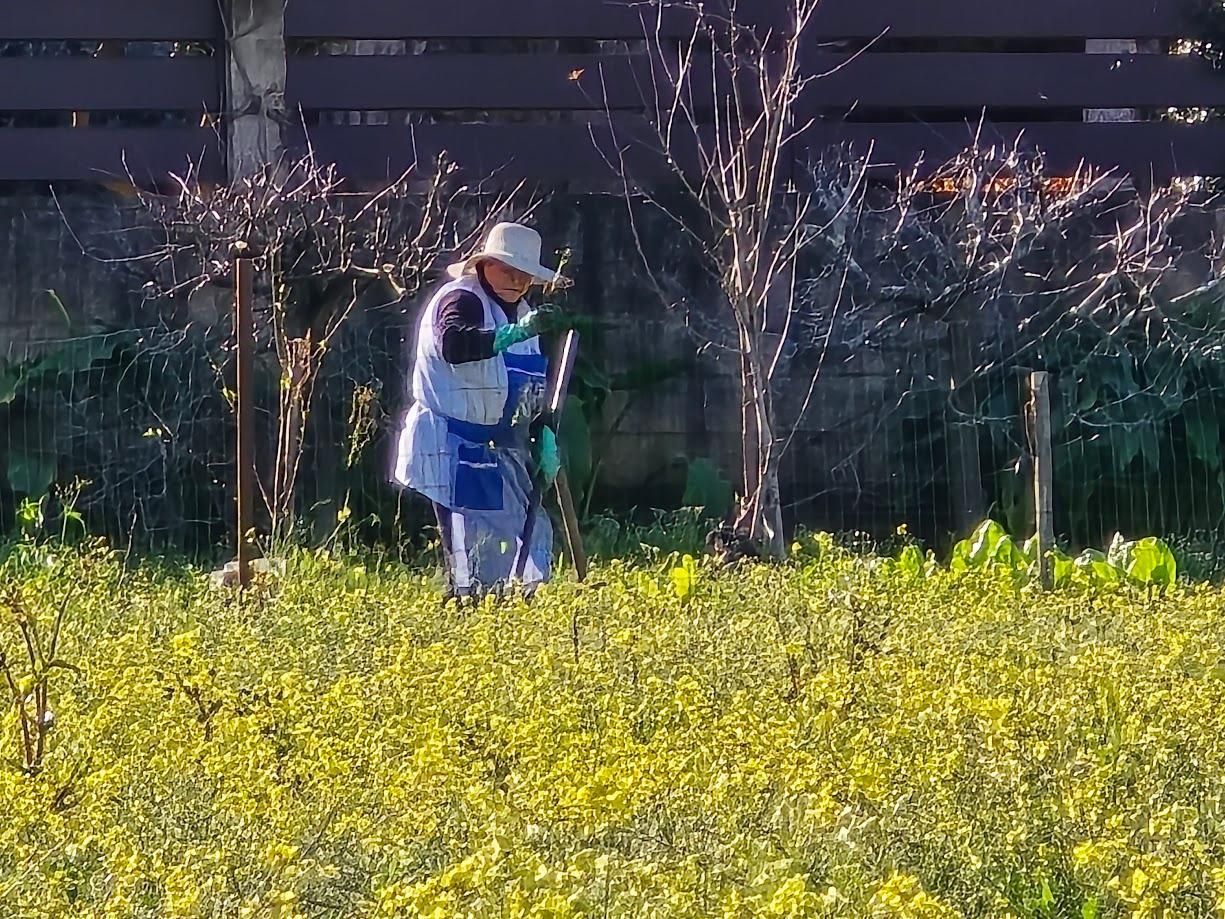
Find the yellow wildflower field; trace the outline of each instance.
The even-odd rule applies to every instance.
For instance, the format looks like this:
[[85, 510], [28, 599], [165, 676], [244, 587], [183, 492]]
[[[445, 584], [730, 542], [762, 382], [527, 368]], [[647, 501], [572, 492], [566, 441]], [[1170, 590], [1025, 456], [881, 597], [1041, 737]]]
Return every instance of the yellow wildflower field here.
[[[74, 554], [25, 547], [0, 567], [0, 643], [11, 678], [0, 724], [0, 917], [822, 917], [1012, 917], [1211, 916], [1225, 901], [1225, 593], [1182, 585], [1161, 596], [1124, 587], [1043, 595], [1006, 572], [908, 572], [819, 543], [785, 566], [715, 569], [603, 565], [588, 586], [552, 585], [531, 604], [446, 607], [421, 573], [315, 553], [292, 558], [285, 573], [240, 598], [181, 568], [125, 568], [101, 549]], [[31, 761], [28, 745], [42, 732], [45, 748]]]

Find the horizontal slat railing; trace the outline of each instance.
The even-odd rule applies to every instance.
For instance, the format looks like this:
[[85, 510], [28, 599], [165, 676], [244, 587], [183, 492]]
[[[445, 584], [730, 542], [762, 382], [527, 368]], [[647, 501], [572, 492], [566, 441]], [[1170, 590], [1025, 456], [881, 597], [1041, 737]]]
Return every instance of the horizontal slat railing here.
[[1168, 38], [1187, 37], [1191, 28], [1188, 12], [1192, 5], [1178, 0], [1023, 0], [1014, 3], [997, 0], [821, 0], [810, 30], [817, 38], [871, 38], [879, 36], [894, 38], [1083, 38], [1106, 39]]
[[[636, 178], [660, 174], [659, 158], [640, 141], [650, 136], [644, 125], [626, 117], [617, 119], [615, 143], [607, 124], [537, 124], [425, 125], [417, 127], [318, 127], [311, 132], [316, 152], [323, 160], [336, 162], [343, 173], [357, 180], [372, 182], [402, 173], [416, 160], [426, 162], [444, 149], [469, 174], [477, 178], [493, 176], [504, 183], [521, 179], [615, 185], [615, 173], [607, 160], [617, 161], [622, 149]], [[872, 162], [883, 168], [911, 169], [920, 158], [933, 167], [945, 161], [979, 137], [981, 144], [1013, 144], [1018, 138], [1045, 151], [1051, 169], [1068, 175], [1084, 160], [1100, 169], [1165, 180], [1176, 175], [1225, 175], [1225, 124], [1183, 125], [1157, 122], [1139, 123], [996, 125], [850, 124], [820, 124], [808, 136], [809, 153], [840, 143], [852, 143], [862, 152], [872, 149]]]
[[[1069, 39], [1164, 38], [1191, 34], [1186, 5], [1168, 0], [1037, 0], [1009, 4], [961, 0], [821, 0], [807, 54], [811, 72], [829, 74], [814, 85], [803, 114], [826, 115], [841, 109], [907, 111], [913, 123], [822, 125], [815, 129], [814, 147], [846, 138], [876, 142], [876, 159], [906, 165], [921, 153], [943, 159], [969, 138], [970, 126], [918, 123], [926, 110], [1024, 109], [1020, 117], [1046, 109], [1225, 106], [1225, 77], [1190, 59], [1158, 55], [906, 52], [884, 45], [850, 60], [831, 55], [828, 40], [976, 38]], [[435, 52], [414, 56], [289, 57], [287, 99], [291, 110], [491, 111], [493, 124], [423, 124], [419, 129], [323, 126], [311, 129], [318, 153], [358, 179], [373, 180], [400, 172], [413, 158], [446, 147], [471, 174], [553, 180], [607, 181], [611, 174], [584, 124], [497, 124], [499, 111], [587, 112], [598, 125], [605, 104], [620, 116], [650, 101], [645, 60], [631, 55], [509, 53], [501, 42], [491, 54]], [[630, 0], [449, 0], [285, 0], [288, 38], [640, 39], [653, 8]], [[0, 111], [194, 111], [220, 109], [223, 57], [155, 59], [46, 57], [0, 59]], [[0, 179], [123, 176], [123, 154], [137, 177], [182, 170], [188, 159], [202, 156], [207, 169], [222, 170], [218, 138], [211, 129], [88, 127], [75, 129], [0, 128]], [[47, 0], [41, 3], [9, 3], [0, 18], [0, 39], [220, 41], [222, 30], [217, 0]], [[1029, 140], [1048, 150], [1054, 168], [1071, 169], [1080, 159], [1141, 174], [1225, 174], [1220, 125], [1088, 124], [1070, 122], [1029, 125]], [[753, 21], [775, 23], [787, 0], [739, 0]], [[683, 16], [664, 23], [669, 34], [687, 34]], [[1007, 139], [1024, 126], [987, 126]], [[636, 149], [635, 162], [646, 166], [647, 154]]]
[[18, 128], [0, 130], [0, 179], [8, 181], [127, 181], [129, 176], [139, 185], [160, 180], [171, 174], [184, 175], [192, 162], [199, 164], [201, 177], [210, 182], [224, 179], [224, 164], [219, 136], [208, 128]]
[[[314, 151], [323, 161], [336, 163], [343, 174], [357, 181], [375, 182], [400, 175], [415, 163], [426, 166], [444, 151], [463, 171], [466, 177], [508, 185], [517, 181], [610, 183], [615, 175], [601, 155], [615, 155], [607, 127], [566, 124], [552, 125], [512, 124], [456, 125], [342, 127], [320, 126], [310, 132]], [[631, 157], [635, 171], [658, 168], [653, 156], [638, 147]], [[631, 131], [642, 131], [642, 124], [622, 123], [627, 143]]]
[[19, 111], [56, 110], [198, 110], [217, 111], [222, 103], [218, 61], [208, 57], [141, 58], [15, 57], [0, 59], [0, 110]]
[[806, 106], [853, 105], [896, 108], [941, 107], [1105, 108], [1110, 107], [1208, 107], [1225, 105], [1225, 75], [1196, 57], [1159, 54], [1017, 53], [866, 53], [855, 57], [813, 53], [806, 58], [809, 73], [820, 75], [805, 94]]
[[[1018, 54], [929, 54], [869, 54], [850, 59], [832, 54], [809, 57], [811, 72], [825, 74], [807, 91], [807, 104], [816, 106], [965, 107], [988, 103], [1000, 107], [1225, 106], [1225, 77], [1194, 58], [1162, 55]], [[288, 94], [295, 104], [314, 109], [590, 109], [638, 107], [651, 90], [645, 62], [628, 58], [575, 55], [430, 55], [401, 57], [309, 57], [290, 60]], [[208, 58], [132, 59], [49, 58], [0, 58], [0, 110], [206, 108], [213, 112], [221, 102], [216, 62]]]
[[[1085, 0], [1026, 0], [1009, 4], [988, 0], [822, 0], [811, 31], [818, 38], [928, 37], [965, 38], [1151, 38], [1186, 37], [1190, 28], [1186, 4], [1173, 0], [1108, 0], [1107, 4]], [[287, 0], [286, 29], [290, 37], [399, 38], [642, 38], [642, 19], [654, 16], [650, 3], [625, 0], [387, 0]], [[741, 1], [740, 10], [756, 17], [777, 18], [786, 7], [786, 0]], [[668, 32], [685, 32], [684, 18], [678, 17], [669, 24]]]
[[311, 109], [520, 109], [588, 110], [641, 108], [650, 84], [649, 63], [642, 57], [581, 55], [434, 54], [415, 56], [347, 56], [290, 58], [286, 93], [292, 104]]
[[[816, 54], [807, 57], [808, 72], [821, 75], [804, 94], [805, 107], [974, 108], [984, 106], [1021, 108], [1204, 107], [1225, 105], [1225, 75], [1190, 56], [1085, 54], [873, 53], [856, 56]], [[639, 109], [653, 93], [647, 60], [629, 56], [562, 55], [439, 54], [414, 56], [293, 57], [289, 63], [287, 97], [308, 109], [572, 109]]]
[[[645, 20], [653, 25], [655, 14], [649, 3], [611, 2], [604, 0], [391, 0], [287, 0], [285, 26], [288, 38], [328, 37], [381, 39], [476, 38], [573, 38], [642, 39]], [[685, 17], [673, 15], [666, 18], [666, 33], [685, 34]]]
[[215, 0], [32, 0], [6, 0], [0, 16], [0, 40], [64, 39], [77, 40], [113, 39], [117, 40], [194, 41], [218, 39], [222, 34], [219, 5]]
[[1225, 175], [1225, 124], [1184, 125], [1168, 122], [1108, 123], [1066, 123], [937, 125], [903, 124], [823, 126], [814, 133], [812, 148], [847, 140], [862, 148], [869, 143], [874, 144], [873, 163], [910, 168], [920, 156], [930, 165], [944, 162], [978, 139], [982, 145], [1010, 145], [1020, 138], [1024, 144], [1043, 150], [1051, 171], [1068, 176], [1082, 163], [1145, 180], [1151, 177], [1162, 183], [1175, 176]]
[[[224, 44], [221, 5], [215, 0], [48, 0], [12, 2], [0, 14], [0, 41], [74, 41], [106, 43], [97, 57], [39, 53], [0, 58], [0, 112], [60, 114], [59, 122], [65, 122], [69, 112], [216, 113], [222, 108], [223, 49], [217, 49], [213, 57], [177, 55], [170, 57], [124, 56], [126, 42], [200, 42]], [[76, 119], [76, 127], [25, 127], [20, 120], [16, 126], [0, 128], [0, 181], [106, 181], [147, 183], [185, 172], [193, 161], [209, 181], [224, 179], [224, 157], [218, 135], [213, 129], [175, 126], [129, 127], [86, 117]]]

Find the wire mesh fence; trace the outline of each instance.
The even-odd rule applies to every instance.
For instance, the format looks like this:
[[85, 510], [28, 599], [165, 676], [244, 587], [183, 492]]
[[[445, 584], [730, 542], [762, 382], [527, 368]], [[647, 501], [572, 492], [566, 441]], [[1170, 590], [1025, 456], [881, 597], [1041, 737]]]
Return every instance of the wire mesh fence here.
[[[834, 463], [797, 473], [797, 503], [812, 502], [820, 524], [833, 529], [864, 527], [880, 532], [893, 520], [932, 541], [951, 538], [977, 520], [990, 515], [1018, 534], [1033, 529], [1032, 450], [1025, 417], [1030, 367], [981, 372], [953, 389], [919, 366], [898, 374], [892, 390], [873, 395], [867, 386], [848, 398], [845, 413], [862, 419], [863, 435], [846, 437], [832, 452]], [[1223, 511], [1218, 420], [1220, 388], [1193, 372], [1185, 385], [1153, 374], [1152, 362], [1102, 350], [1085, 357], [1094, 365], [1108, 358], [1115, 368], [1094, 378], [1072, 367], [1052, 373], [1056, 531], [1070, 545], [1100, 545], [1115, 533], [1174, 535], [1219, 530]]]
[[1106, 547], [1117, 532], [1130, 539], [1154, 534], [1171, 540], [1202, 565], [1218, 554], [1225, 522], [1225, 467], [1221, 425], [1225, 404], [1220, 295], [1213, 283], [1186, 296], [1177, 311], [1148, 304], [1088, 319], [1067, 311], [1036, 333], [1021, 323], [988, 324], [993, 333], [941, 326], [930, 341], [913, 340], [910, 352], [880, 348], [847, 354], [818, 380], [807, 448], [796, 451], [789, 476], [796, 517], [830, 530], [862, 529], [880, 536], [899, 523], [927, 542], [946, 547], [987, 516], [1004, 524], [1013, 534], [1028, 535], [1034, 530], [1033, 460], [1036, 448], [1027, 417], [1030, 374], [1038, 370], [1050, 372], [1055, 536], [1065, 547]]
[[[1196, 341], [1157, 331], [1148, 320], [1092, 338], [1075, 326], [1050, 329], [1037, 345], [1011, 335], [989, 343], [942, 328], [926, 347], [850, 351], [817, 379], [812, 418], [796, 439], [784, 480], [788, 510], [796, 525], [884, 537], [900, 526], [938, 548], [963, 535], [979, 520], [991, 516], [1021, 536], [1033, 531], [1032, 456], [1026, 417], [1030, 371], [1051, 371], [1055, 517], [1057, 538], [1070, 547], [1105, 546], [1114, 534], [1164, 536], [1204, 563], [1215, 556], [1225, 529], [1225, 459], [1220, 421], [1225, 404], [1225, 373], [1213, 325]], [[117, 331], [7, 346], [0, 369], [1, 526], [7, 535], [21, 527], [23, 510], [44, 497], [44, 526], [55, 533], [68, 506], [111, 544], [214, 560], [234, 547], [235, 428], [229, 331], [192, 327]], [[366, 541], [394, 548], [419, 539], [430, 520], [427, 510], [387, 483], [391, 449], [406, 402], [405, 348], [398, 330], [355, 327], [325, 355], [311, 408], [295, 505], [303, 541], [324, 541], [342, 525], [358, 528]], [[256, 424], [263, 434], [273, 429], [278, 372], [264, 357], [260, 366]], [[264, 435], [258, 461], [266, 473], [271, 447]], [[622, 437], [651, 437], [650, 432], [626, 431]], [[963, 379], [953, 377], [958, 366], [971, 368]], [[955, 356], [950, 341], [967, 349]]]
[[[0, 362], [0, 534], [7, 536], [32, 525], [55, 535], [81, 526], [118, 547], [212, 561], [235, 549], [236, 441], [233, 341], [226, 328], [158, 327], [7, 344]], [[383, 364], [398, 359], [399, 342], [356, 331], [340, 339], [324, 360], [303, 446], [304, 467], [295, 504], [305, 527], [301, 539], [320, 541], [347, 519], [369, 539], [395, 546], [420, 529], [402, 495], [388, 489], [382, 471], [392, 408], [384, 394], [384, 380], [393, 377]], [[255, 403], [258, 468], [269, 469], [280, 372], [266, 354], [258, 361]]]
[[[846, 151], [832, 153], [813, 171], [813, 230], [777, 335], [780, 373], [773, 379], [785, 520], [798, 526], [884, 537], [901, 527], [940, 550], [990, 516], [1019, 536], [1033, 528], [1032, 456], [1025, 416], [1026, 382], [1035, 370], [1051, 375], [1054, 531], [1071, 548], [1103, 545], [1114, 535], [1161, 535], [1212, 558], [1225, 523], [1225, 368], [1225, 254], [1211, 198], [1189, 189], [1147, 190], [1097, 176], [1053, 180], [1031, 152], [970, 149], [931, 180], [870, 183]], [[227, 238], [209, 240], [206, 274], [191, 274], [205, 294], [192, 304], [171, 283], [142, 317], [172, 304], [158, 325], [6, 346], [0, 354], [0, 532], [14, 532], [29, 501], [73, 506], [89, 529], [120, 545], [214, 557], [235, 547], [235, 404]], [[583, 352], [560, 437], [583, 514], [696, 504], [726, 517], [743, 458], [736, 336], [719, 325], [720, 290], [687, 249], [669, 247], [677, 235], [666, 219], [627, 225], [623, 206], [597, 211], [558, 199], [547, 236], [574, 242], [576, 290], [563, 305], [582, 330]], [[429, 509], [389, 484], [393, 446], [408, 403], [409, 340], [430, 292], [351, 292], [347, 256], [302, 288], [294, 332], [268, 303], [256, 313], [255, 412], [261, 505], [275, 510], [278, 447], [294, 359], [285, 342], [325, 341], [305, 404], [300, 470], [289, 491], [295, 538], [319, 543], [342, 529], [372, 543], [399, 548], [419, 539], [431, 520]], [[647, 304], [654, 288], [688, 299], [682, 322]], [[632, 240], [668, 255], [648, 285]], [[400, 259], [420, 279], [440, 251]], [[309, 319], [340, 305], [321, 340]], [[261, 276], [262, 296], [292, 285]], [[620, 260], [594, 243], [622, 238]], [[197, 222], [175, 211], [173, 224], [190, 232]], [[309, 205], [330, 201], [326, 182]], [[309, 210], [291, 226], [314, 227]]]
[[154, 549], [204, 554], [226, 537], [226, 494], [232, 471], [230, 408], [218, 379], [218, 339], [199, 330], [140, 329], [8, 346], [0, 370], [0, 426], [3, 430], [4, 475], [0, 499], [5, 530], [15, 527], [23, 504], [51, 496], [51, 509], [72, 506], [90, 529], [120, 546], [137, 544]]

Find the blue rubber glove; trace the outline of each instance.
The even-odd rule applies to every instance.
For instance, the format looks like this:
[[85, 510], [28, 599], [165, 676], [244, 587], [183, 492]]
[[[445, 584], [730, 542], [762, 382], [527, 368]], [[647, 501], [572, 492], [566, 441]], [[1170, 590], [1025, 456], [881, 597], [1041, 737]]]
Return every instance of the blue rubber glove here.
[[536, 442], [536, 460], [538, 471], [546, 486], [551, 486], [555, 481], [561, 469], [561, 460], [559, 448], [555, 433], [550, 427], [544, 426]]
[[503, 354], [511, 347], [535, 337], [545, 330], [550, 318], [550, 313], [546, 310], [534, 310], [528, 312], [515, 323], [501, 327], [495, 333], [493, 346], [495, 354]]

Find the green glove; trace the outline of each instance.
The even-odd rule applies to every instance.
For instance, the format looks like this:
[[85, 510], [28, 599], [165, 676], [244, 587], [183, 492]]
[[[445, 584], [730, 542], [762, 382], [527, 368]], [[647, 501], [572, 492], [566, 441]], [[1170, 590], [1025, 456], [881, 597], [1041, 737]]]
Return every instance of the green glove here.
[[555, 433], [550, 427], [544, 426], [536, 442], [536, 463], [539, 475], [543, 478], [546, 485], [552, 485], [561, 470], [561, 460], [559, 448]]
[[493, 346], [495, 354], [502, 354], [514, 345], [521, 343], [537, 336], [547, 329], [552, 319], [552, 311], [545, 309], [528, 311], [518, 322], [501, 327], [495, 333]]

